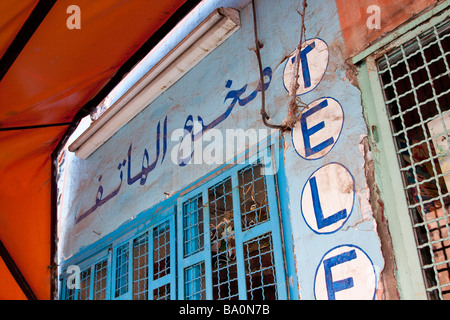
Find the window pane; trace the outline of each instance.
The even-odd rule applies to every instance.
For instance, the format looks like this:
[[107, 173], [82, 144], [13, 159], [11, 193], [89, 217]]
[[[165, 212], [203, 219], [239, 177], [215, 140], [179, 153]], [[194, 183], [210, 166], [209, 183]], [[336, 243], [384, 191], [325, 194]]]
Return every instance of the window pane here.
[[189, 267], [185, 268], [184, 273], [184, 290], [185, 300], [203, 300], [206, 298], [205, 287], [205, 273], [204, 262], [199, 263]]
[[444, 23], [425, 32], [381, 58], [378, 62], [378, 72], [383, 88], [384, 97], [403, 179], [404, 188], [417, 241], [417, 248], [420, 255], [429, 298], [434, 299], [450, 299], [450, 238], [448, 233], [450, 221], [449, 209], [450, 203], [450, 160], [448, 132], [450, 128], [450, 90], [449, 75], [450, 24], [448, 19]]
[[80, 284], [79, 299], [82, 300], [89, 300], [90, 296], [90, 281], [91, 269], [88, 269], [81, 272], [80, 277]]
[[273, 248], [272, 237], [271, 233], [268, 233], [248, 241], [244, 243], [244, 253], [246, 276], [247, 299], [252, 300], [273, 300], [277, 299], [277, 292]]
[[195, 197], [188, 200], [183, 204], [183, 228], [184, 250], [184, 256], [187, 257], [193, 254], [202, 250], [204, 242], [203, 237], [203, 202], [201, 194], [200, 194]]
[[269, 213], [266, 182], [264, 177], [261, 173], [263, 169], [263, 165], [256, 163], [249, 166], [238, 172], [239, 182], [239, 189], [241, 208], [241, 216], [242, 230], [246, 230], [265, 221], [269, 220]]
[[147, 300], [148, 284], [148, 233], [146, 233], [133, 240], [133, 300]]
[[213, 290], [213, 298], [216, 300], [233, 299], [238, 299], [238, 286], [236, 256], [236, 248], [234, 226], [233, 205], [231, 179], [230, 177], [209, 189], [209, 204], [210, 216], [211, 238], [211, 251]]
[[116, 258], [115, 287], [115, 297], [118, 297], [128, 292], [128, 260], [129, 254], [128, 243], [127, 243], [117, 248], [116, 254]]
[[74, 289], [69, 289], [66, 282], [65, 295], [65, 300], [75, 300], [75, 294], [76, 290]]
[[160, 287], [153, 290], [153, 300], [170, 300], [170, 284], [166, 284], [166, 285]]
[[153, 267], [153, 279], [155, 280], [160, 278], [170, 273], [170, 225], [169, 220], [161, 225], [153, 229]]
[[93, 295], [94, 300], [105, 300], [106, 298], [107, 273], [107, 260], [104, 260], [104, 261], [97, 263], [94, 268], [94, 297]]

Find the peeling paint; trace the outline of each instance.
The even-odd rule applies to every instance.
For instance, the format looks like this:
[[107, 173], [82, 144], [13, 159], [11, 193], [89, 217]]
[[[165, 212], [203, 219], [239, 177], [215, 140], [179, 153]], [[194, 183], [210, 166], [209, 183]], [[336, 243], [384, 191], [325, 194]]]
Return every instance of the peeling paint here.
[[363, 136], [360, 143], [360, 149], [364, 156], [364, 171], [367, 183], [368, 197], [368, 201], [375, 217], [377, 234], [379, 234], [381, 247], [385, 263], [379, 278], [381, 284], [378, 299], [398, 300], [400, 297], [397, 287], [397, 283], [395, 275], [395, 261], [392, 244], [392, 239], [389, 230], [387, 222], [384, 215], [384, 204], [380, 197], [378, 188], [375, 181], [374, 160], [371, 153], [369, 139], [367, 136]]

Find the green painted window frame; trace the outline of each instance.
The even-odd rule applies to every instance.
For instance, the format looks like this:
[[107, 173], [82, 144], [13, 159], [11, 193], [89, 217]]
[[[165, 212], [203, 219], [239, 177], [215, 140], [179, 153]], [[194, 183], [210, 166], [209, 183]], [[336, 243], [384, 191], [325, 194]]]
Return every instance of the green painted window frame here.
[[388, 221], [394, 251], [396, 270], [397, 285], [401, 299], [411, 300], [415, 299], [426, 300], [427, 296], [421, 265], [405, 193], [393, 138], [380, 82], [377, 72], [377, 59], [400, 45], [409, 41], [418, 35], [444, 21], [450, 15], [450, 1], [446, 0], [413, 20], [401, 26], [356, 56], [352, 60], [357, 67], [357, 76], [362, 98], [363, 111], [367, 124], [375, 166], [375, 178], [384, 206], [384, 214]]

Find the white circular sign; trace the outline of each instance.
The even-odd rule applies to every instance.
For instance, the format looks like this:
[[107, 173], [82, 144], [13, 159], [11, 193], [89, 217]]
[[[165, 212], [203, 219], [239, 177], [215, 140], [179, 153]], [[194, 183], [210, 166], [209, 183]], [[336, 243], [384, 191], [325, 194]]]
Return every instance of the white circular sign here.
[[308, 108], [304, 110], [299, 120], [296, 124], [292, 131], [292, 137], [293, 145], [298, 155], [307, 160], [316, 160], [326, 155], [333, 148], [340, 136], [343, 127], [344, 115], [342, 107], [336, 99], [328, 97], [317, 100], [308, 105]]
[[304, 94], [313, 90], [317, 87], [326, 71], [328, 65], [329, 53], [327, 44], [322, 40], [318, 38], [306, 40], [302, 45], [301, 50], [300, 59], [298, 64], [296, 63], [298, 54], [298, 50], [295, 50], [289, 57], [285, 65], [283, 82], [287, 91], [291, 94], [293, 87], [293, 83], [295, 83], [295, 74], [294, 70], [298, 65], [299, 74], [298, 81], [299, 87], [296, 92], [296, 95]]
[[316, 272], [314, 283], [314, 295], [317, 300], [374, 300], [377, 286], [377, 277], [376, 270], [369, 256], [359, 247], [352, 245], [343, 245], [334, 248], [327, 252], [321, 260]]
[[341, 164], [337, 163], [330, 163], [316, 170], [309, 178], [303, 188], [301, 198], [301, 210], [304, 220], [311, 230], [318, 234], [326, 234], [335, 232], [340, 229], [350, 216], [353, 208], [355, 193], [354, 179], [348, 169]]

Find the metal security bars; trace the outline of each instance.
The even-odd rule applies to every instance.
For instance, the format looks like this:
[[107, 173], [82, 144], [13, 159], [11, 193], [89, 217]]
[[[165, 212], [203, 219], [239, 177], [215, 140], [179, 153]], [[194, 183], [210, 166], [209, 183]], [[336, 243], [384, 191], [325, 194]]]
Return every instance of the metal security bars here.
[[93, 299], [96, 300], [106, 300], [107, 294], [107, 284], [108, 264], [108, 260], [104, 260], [94, 265], [94, 274], [93, 295]]
[[[175, 284], [175, 259], [171, 257], [175, 255], [175, 228], [174, 207], [169, 207], [164, 211], [159, 213], [163, 216], [169, 212], [171, 212], [169, 219], [165, 219], [153, 225], [143, 232], [128, 239], [117, 247], [113, 266], [115, 270], [115, 299], [150, 300], [152, 299], [159, 300], [174, 298], [171, 294], [171, 289]], [[132, 253], [130, 258], [128, 252]]]
[[99, 262], [94, 263], [80, 272], [79, 283], [77, 284], [74, 280], [71, 287], [67, 283], [67, 279], [64, 280], [65, 286], [61, 298], [65, 300], [103, 300], [107, 299], [107, 291], [109, 287], [107, 281], [109, 269], [108, 267], [109, 263], [109, 258], [105, 258], [101, 257]]
[[69, 270], [61, 275], [62, 284], [61, 299], [82, 300], [130, 299], [139, 300], [165, 300], [169, 299], [210, 300], [251, 300], [287, 299], [284, 250], [282, 243], [279, 207], [272, 162], [254, 155], [244, 163], [227, 167], [196, 183], [196, 187], [145, 212], [143, 216], [132, 220], [133, 226], [124, 225], [124, 230], [107, 236], [102, 244], [95, 244], [73, 260], [80, 273], [80, 288], [68, 289]]
[[84, 270], [86, 271], [81, 272], [80, 281], [80, 288], [79, 295], [80, 295], [79, 299], [82, 300], [88, 300], [90, 295], [90, 285], [91, 269]]
[[271, 233], [268, 233], [244, 243], [244, 250], [247, 292], [250, 300], [273, 300], [277, 299], [276, 276], [274, 258], [273, 246]]
[[195, 254], [203, 249], [203, 206], [201, 193], [193, 198], [190, 199], [183, 204], [183, 214], [184, 256], [186, 257]]
[[450, 237], [449, 233], [450, 217], [449, 213], [450, 199], [450, 156], [449, 152], [450, 102], [450, 23], [449, 19], [420, 34], [377, 60], [377, 71], [382, 88], [386, 108], [403, 180], [403, 185], [414, 230], [425, 281], [427, 294], [430, 299], [450, 299]]
[[254, 166], [250, 166], [238, 172], [239, 179], [239, 187], [241, 203], [242, 225], [242, 230], [247, 230], [253, 226], [258, 225], [270, 219], [269, 215], [267, 199], [267, 189], [264, 177], [255, 172]]
[[210, 215], [212, 278], [213, 282], [213, 296], [220, 300], [227, 299], [238, 299], [238, 284], [236, 254], [236, 243], [234, 233], [233, 200], [232, 202], [232, 187], [231, 178], [228, 178], [223, 181], [209, 188], [209, 205]]
[[205, 274], [205, 269], [204, 262], [200, 262], [190, 266], [184, 269], [184, 294], [185, 300], [204, 300], [206, 297]]
[[129, 248], [128, 244], [124, 244], [116, 249], [115, 262], [116, 263], [115, 268], [115, 298], [116, 298], [128, 292], [128, 284], [129, 276], [128, 278], [129, 262]]
[[179, 207], [183, 208], [183, 215], [179, 217], [178, 247], [179, 251], [178, 280], [181, 285], [177, 296], [181, 299], [241, 300], [286, 299], [287, 295], [283, 252], [281, 238], [275, 180], [270, 168], [256, 160], [246, 165], [237, 165], [214, 178], [179, 199]]
[[133, 240], [133, 300], [144, 300], [147, 298], [148, 290], [148, 231], [140, 236]]
[[108, 245], [108, 249], [102, 251], [93, 258], [89, 258], [81, 262], [80, 280], [78, 288], [68, 288], [69, 277], [63, 278], [62, 283], [65, 289], [61, 291], [61, 299], [68, 300], [103, 300], [112, 299], [145, 300], [149, 299], [162, 300], [175, 299], [175, 285], [176, 281], [175, 272], [176, 249], [175, 226], [175, 210], [172, 205], [159, 212], [157, 221], [148, 221], [144, 230], [136, 229]]

